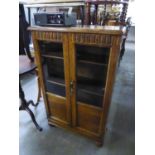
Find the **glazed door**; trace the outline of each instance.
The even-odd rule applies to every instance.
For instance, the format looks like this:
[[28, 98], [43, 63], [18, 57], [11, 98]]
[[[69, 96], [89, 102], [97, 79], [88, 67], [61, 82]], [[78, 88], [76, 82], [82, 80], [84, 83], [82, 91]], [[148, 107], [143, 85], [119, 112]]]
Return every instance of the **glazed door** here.
[[71, 98], [72, 102], [72, 122], [73, 126], [77, 128], [77, 129], [86, 133], [94, 135], [98, 135], [99, 133], [99, 128], [102, 115], [103, 107], [104, 93], [106, 81], [108, 63], [109, 59], [109, 54], [110, 48], [108, 47], [100, 46], [103, 45], [99, 43], [99, 40], [96, 44], [96, 40], [91, 39], [95, 36], [92, 34], [84, 34], [86, 35], [80, 34], [73, 34], [70, 39], [71, 40], [69, 49], [71, 49], [70, 54], [70, 67], [71, 65], [70, 71], [72, 90]]
[[38, 56], [40, 68], [40, 76], [42, 77], [45, 97], [47, 100], [47, 109], [49, 114], [48, 118], [53, 120], [51, 121], [56, 122], [58, 123], [56, 124], [70, 125], [71, 123], [70, 99], [69, 90], [70, 92], [69, 81], [69, 68], [68, 43], [67, 36], [66, 34], [51, 32], [39, 32], [41, 33], [36, 36], [38, 36], [36, 43], [36, 53]]

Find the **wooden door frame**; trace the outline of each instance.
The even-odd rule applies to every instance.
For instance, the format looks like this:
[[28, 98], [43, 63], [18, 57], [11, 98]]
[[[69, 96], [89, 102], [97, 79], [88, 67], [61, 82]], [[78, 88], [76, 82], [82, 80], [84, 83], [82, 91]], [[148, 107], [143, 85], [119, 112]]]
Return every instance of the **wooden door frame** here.
[[70, 126], [71, 124], [71, 112], [70, 91], [70, 85], [69, 68], [69, 57], [68, 40], [68, 35], [67, 33], [47, 32], [42, 32], [32, 31], [32, 39], [34, 46], [35, 55], [36, 59], [36, 62], [38, 69], [41, 85], [43, 96], [45, 102], [45, 106], [47, 114], [47, 118], [50, 118], [51, 112], [50, 114], [50, 109], [48, 104], [47, 97], [45, 89], [45, 84], [43, 74], [43, 70], [41, 62], [41, 53], [38, 42], [39, 40], [43, 41], [60, 42], [62, 43], [63, 47], [64, 66], [65, 81], [66, 101], [67, 117], [67, 121]]
[[[109, 107], [110, 101], [111, 103], [112, 90], [115, 78], [115, 73], [119, 56], [120, 48], [121, 36], [119, 35], [111, 35], [110, 38], [111, 38], [108, 43], [105, 38], [105, 45], [102, 46], [105, 47], [109, 47], [109, 60], [108, 65], [106, 78], [105, 93], [103, 99], [103, 103], [104, 103], [101, 108], [102, 108], [102, 114], [100, 122], [98, 134], [102, 136], [105, 130], [105, 125], [107, 118]], [[69, 39], [69, 51], [70, 51], [69, 55], [70, 61], [70, 81], [74, 81], [74, 90], [71, 96], [72, 122], [72, 126], [75, 127], [77, 126], [77, 114], [76, 88], [76, 53], [77, 55], [75, 45], [76, 44], [75, 39], [75, 33], [70, 33], [68, 37]], [[90, 44], [87, 45], [90, 46]], [[97, 43], [96, 44], [97, 46]]]
[[77, 113], [76, 109], [77, 111], [76, 106], [76, 83], [75, 85], [76, 77], [76, 53], [74, 45], [75, 45], [74, 38], [74, 33], [70, 33], [68, 36], [68, 40], [69, 52], [70, 70], [70, 83], [72, 80], [73, 84], [73, 91], [70, 95], [71, 99], [71, 103], [72, 119], [72, 127], [75, 127], [77, 123]]

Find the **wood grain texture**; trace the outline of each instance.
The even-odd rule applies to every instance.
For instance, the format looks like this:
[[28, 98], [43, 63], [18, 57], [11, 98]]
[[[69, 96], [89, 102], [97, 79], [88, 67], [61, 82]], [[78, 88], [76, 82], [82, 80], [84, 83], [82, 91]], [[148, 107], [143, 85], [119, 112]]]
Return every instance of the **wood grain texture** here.
[[54, 32], [49, 32], [35, 31], [34, 34], [36, 39], [39, 40], [45, 40], [49, 41], [47, 40], [51, 41], [55, 41], [62, 42], [63, 37], [62, 39], [62, 33]]
[[84, 33], [99, 34], [103, 34], [116, 35], [120, 35], [125, 33], [126, 29], [125, 27], [119, 26], [89, 26], [83, 25], [85, 26], [68, 27], [45, 27], [37, 26], [29, 27], [28, 30], [34, 31], [38, 31], [35, 33], [39, 34], [38, 33], [40, 34], [40, 32], [63, 32], [72, 33], [70, 32], [77, 33]]
[[[107, 28], [103, 27], [93, 28], [89, 27], [71, 28], [56, 28], [36, 27], [32, 27], [28, 29], [32, 31], [33, 44], [34, 44], [36, 58], [43, 95], [49, 123], [54, 125], [59, 126], [84, 135], [94, 140], [101, 145], [103, 141], [103, 136], [105, 131], [105, 127], [111, 100], [113, 86], [115, 78], [115, 73], [117, 68], [117, 64], [120, 52], [121, 37], [124, 32], [122, 28], [114, 27], [109, 27]], [[106, 65], [105, 83], [102, 106], [100, 107], [95, 106], [80, 102], [77, 102], [77, 51], [76, 46], [77, 44], [81, 45], [84, 44], [87, 46], [104, 47], [108, 48], [110, 52], [109, 55], [109, 59]], [[41, 63], [41, 52], [39, 48], [38, 41], [43, 40], [58, 42], [62, 42], [63, 46], [63, 57], [62, 61], [64, 61], [65, 86], [66, 96], [62, 97], [55, 94], [50, 93], [45, 90], [45, 83], [43, 73], [43, 69]], [[99, 64], [93, 63], [92, 64], [97, 65]]]
[[76, 53], [74, 43], [74, 37], [72, 33], [68, 36], [69, 38], [69, 49], [70, 49], [69, 53], [70, 69], [70, 81], [74, 82], [73, 83], [73, 88], [74, 88], [72, 93], [70, 94], [71, 98], [71, 102], [72, 114], [72, 126], [75, 127], [77, 123], [77, 113], [76, 109], [77, 111], [76, 106], [76, 82], [75, 84], [76, 80]]
[[77, 127], [73, 127], [75, 128], [69, 126], [64, 122], [58, 120], [52, 117], [50, 117], [49, 119], [48, 117], [48, 122], [49, 124], [54, 125], [59, 127], [64, 128], [71, 131], [75, 133], [78, 133], [88, 137], [89, 138], [96, 141], [97, 142], [102, 143], [102, 138], [97, 134], [93, 132], [91, 132], [87, 130]]
[[40, 81], [41, 87], [42, 92], [45, 105], [47, 117], [47, 119], [50, 115], [49, 106], [47, 101], [45, 89], [45, 85], [44, 80], [42, 66], [41, 61], [41, 57], [40, 50], [36, 36], [34, 32], [32, 32], [32, 39], [35, 51], [34, 53], [35, 55], [36, 64], [38, 68], [38, 73]]
[[69, 53], [68, 38], [68, 34], [63, 34], [63, 49], [64, 65], [64, 69], [65, 73], [64, 71], [65, 77], [65, 82], [66, 88], [65, 86], [66, 92], [66, 104], [67, 116], [67, 120], [71, 126], [71, 117], [72, 119], [71, 114], [71, 109], [70, 94], [70, 73], [69, 58]]
[[82, 44], [91, 45], [91, 46], [95, 45], [100, 46], [111, 46], [111, 36], [109, 35], [103, 35], [97, 34], [93, 35], [95, 34], [89, 34], [77, 33], [75, 34], [74, 35], [74, 39], [75, 43]]
[[49, 106], [50, 112], [52, 117], [59, 119], [59, 120], [67, 122], [67, 111], [66, 102], [66, 98], [64, 97], [59, 96], [51, 93], [47, 93], [47, 98]]
[[118, 60], [119, 56], [120, 50], [121, 37], [119, 36], [113, 36], [112, 41], [112, 46], [110, 50], [110, 55], [109, 60], [107, 73], [107, 77], [105, 89], [105, 92], [103, 100], [104, 104], [103, 105], [102, 117], [100, 118], [102, 118], [100, 122], [100, 126], [99, 133], [100, 133], [102, 137], [105, 131], [105, 127], [107, 118], [110, 105], [111, 99], [113, 88], [115, 78], [115, 74], [117, 67]]
[[96, 109], [90, 106], [85, 106], [85, 104], [80, 104], [80, 102], [78, 102], [77, 107], [77, 126], [84, 129], [94, 133], [98, 133], [99, 131], [99, 126], [101, 118], [101, 114], [102, 110]]

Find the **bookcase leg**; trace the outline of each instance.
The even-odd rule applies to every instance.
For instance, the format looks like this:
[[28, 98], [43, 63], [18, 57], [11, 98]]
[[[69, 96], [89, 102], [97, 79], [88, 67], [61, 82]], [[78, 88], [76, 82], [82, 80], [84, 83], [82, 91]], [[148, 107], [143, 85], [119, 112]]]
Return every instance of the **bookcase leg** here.
[[48, 124], [52, 127], [54, 127], [56, 126], [52, 124]]
[[96, 144], [98, 147], [102, 147], [103, 145], [103, 141], [96, 141]]

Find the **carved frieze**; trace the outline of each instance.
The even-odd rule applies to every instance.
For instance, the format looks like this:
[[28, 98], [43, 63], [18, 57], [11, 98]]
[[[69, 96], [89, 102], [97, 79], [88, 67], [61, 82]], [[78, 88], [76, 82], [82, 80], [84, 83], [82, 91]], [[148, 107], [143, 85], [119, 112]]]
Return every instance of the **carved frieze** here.
[[74, 39], [73, 39], [75, 43], [86, 44], [97, 44], [104, 45], [108, 45], [110, 46], [112, 42], [111, 36], [109, 35], [94, 34], [85, 34], [79, 33], [81, 34], [77, 33], [79, 34], [74, 34]]
[[49, 40], [58, 41], [62, 41], [62, 33], [60, 32], [48, 32], [36, 31], [35, 33], [34, 31], [35, 38], [39, 40]]

